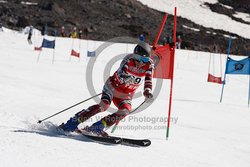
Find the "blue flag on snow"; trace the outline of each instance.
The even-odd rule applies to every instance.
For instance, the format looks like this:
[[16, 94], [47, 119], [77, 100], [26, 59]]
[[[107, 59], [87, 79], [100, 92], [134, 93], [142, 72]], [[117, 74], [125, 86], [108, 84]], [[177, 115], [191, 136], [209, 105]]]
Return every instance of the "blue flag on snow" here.
[[250, 75], [250, 58], [248, 57], [249, 58], [245, 58], [241, 60], [234, 60], [230, 58], [227, 59], [226, 68], [226, 74], [231, 74], [246, 75]]
[[87, 56], [90, 57], [95, 57], [96, 53], [95, 51], [90, 52], [92, 51], [87, 51]]
[[44, 39], [43, 38], [42, 47], [45, 48], [50, 48], [54, 49], [55, 47], [55, 40], [51, 41]]

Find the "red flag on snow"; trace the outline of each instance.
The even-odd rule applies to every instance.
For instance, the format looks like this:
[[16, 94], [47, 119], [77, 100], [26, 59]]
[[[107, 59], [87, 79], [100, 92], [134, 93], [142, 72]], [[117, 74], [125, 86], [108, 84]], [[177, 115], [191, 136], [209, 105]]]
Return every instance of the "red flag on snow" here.
[[163, 46], [157, 46], [155, 50], [152, 51], [152, 59], [154, 60], [155, 66], [154, 73], [153, 77], [156, 78], [168, 79], [172, 79], [173, 77], [173, 69], [174, 53], [174, 49], [169, 45], [165, 45]]
[[42, 49], [42, 47], [34, 47], [34, 50], [37, 51], [41, 51]]
[[208, 74], [208, 80], [206, 81], [220, 84], [224, 83], [222, 81], [222, 78], [220, 77], [216, 77], [210, 74]]
[[72, 49], [71, 52], [71, 56], [74, 56], [79, 58], [80, 57], [80, 53], [77, 53], [76, 51]]

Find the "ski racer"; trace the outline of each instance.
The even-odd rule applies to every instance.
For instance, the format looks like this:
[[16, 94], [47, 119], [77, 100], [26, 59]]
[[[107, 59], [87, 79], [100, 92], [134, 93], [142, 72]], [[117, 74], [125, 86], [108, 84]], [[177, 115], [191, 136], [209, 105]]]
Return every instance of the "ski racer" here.
[[135, 92], [140, 85], [144, 82], [144, 92], [145, 100], [150, 101], [153, 99], [152, 88], [152, 78], [154, 65], [152, 59], [150, 58], [151, 52], [150, 45], [140, 40], [134, 49], [134, 52], [125, 56], [121, 63], [119, 68], [113, 75], [108, 78], [103, 88], [101, 100], [99, 104], [96, 104], [75, 114], [75, 116], [70, 118], [66, 123], [62, 123], [59, 128], [67, 132], [71, 132], [76, 131], [79, 124], [82, 123], [91, 117], [99, 113], [107, 110], [112, 102], [118, 108], [117, 112], [106, 116], [100, 120], [96, 122], [89, 127], [84, 128], [87, 131], [101, 136], [105, 136], [107, 135], [104, 129], [111, 126], [125, 117], [130, 113], [132, 109], [131, 105], [131, 101]]

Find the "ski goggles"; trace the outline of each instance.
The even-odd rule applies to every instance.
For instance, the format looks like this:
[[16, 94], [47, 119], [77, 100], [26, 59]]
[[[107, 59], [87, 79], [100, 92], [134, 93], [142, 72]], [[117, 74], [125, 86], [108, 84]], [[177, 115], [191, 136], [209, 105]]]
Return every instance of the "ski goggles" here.
[[149, 57], [145, 57], [141, 56], [140, 59], [141, 62], [146, 63], [150, 61]]

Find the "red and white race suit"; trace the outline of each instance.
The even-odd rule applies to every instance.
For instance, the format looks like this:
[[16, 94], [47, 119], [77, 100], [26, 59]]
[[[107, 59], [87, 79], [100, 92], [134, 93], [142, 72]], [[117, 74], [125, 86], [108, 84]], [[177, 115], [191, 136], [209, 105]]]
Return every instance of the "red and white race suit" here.
[[[147, 62], [142, 62], [141, 60], [141, 56], [134, 54], [128, 54], [123, 60], [120, 65], [119, 69], [109, 78], [104, 86], [103, 91], [102, 101], [106, 103], [106, 104], [110, 104], [113, 99], [114, 104], [120, 109], [126, 107], [130, 112], [131, 108], [130, 102], [136, 90], [143, 82], [144, 80], [144, 91], [147, 90], [152, 91], [152, 81], [153, 69], [154, 65], [152, 60], [149, 58]], [[124, 104], [128, 104], [130, 106], [123, 106]]]
[[94, 115], [100, 112], [106, 111], [109, 107], [112, 101], [118, 109], [118, 111], [112, 114], [105, 117], [101, 120], [105, 125], [105, 127], [113, 125], [116, 122], [122, 119], [127, 115], [128, 115], [131, 110], [131, 100], [137, 88], [144, 82], [144, 91], [148, 90], [150, 93], [152, 90], [152, 81], [153, 69], [154, 65], [152, 60], [149, 57], [146, 62], [141, 61], [143, 57], [135, 54], [130, 54], [125, 57], [121, 63], [119, 68], [106, 82], [103, 88], [103, 91], [100, 103], [89, 107], [89, 108], [78, 113], [77, 112], [77, 117], [80, 117], [79, 122], [83, 122]]

